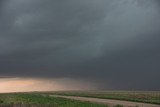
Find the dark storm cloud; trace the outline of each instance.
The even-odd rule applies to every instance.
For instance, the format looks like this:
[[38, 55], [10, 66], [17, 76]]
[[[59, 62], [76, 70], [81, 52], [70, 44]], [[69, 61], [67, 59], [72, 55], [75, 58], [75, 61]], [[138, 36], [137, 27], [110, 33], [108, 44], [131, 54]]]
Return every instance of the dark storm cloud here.
[[0, 1], [0, 73], [1, 77], [8, 76], [25, 76], [59, 78], [63, 77], [72, 78], [78, 78], [97, 83], [101, 87], [105, 89], [113, 88], [118, 89], [149, 89], [156, 90], [160, 89], [158, 84], [160, 73], [160, 30], [160, 23], [159, 19], [160, 17], [158, 0], [79, 0], [44, 0], [46, 1], [38, 0], [8, 0]]

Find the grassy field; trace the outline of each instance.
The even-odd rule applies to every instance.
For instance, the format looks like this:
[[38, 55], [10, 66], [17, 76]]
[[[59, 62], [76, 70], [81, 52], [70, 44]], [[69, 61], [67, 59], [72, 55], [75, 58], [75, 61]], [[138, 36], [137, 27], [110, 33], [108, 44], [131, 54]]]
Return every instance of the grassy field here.
[[61, 92], [50, 92], [45, 94], [55, 94], [60, 95], [75, 96], [91, 97], [98, 98], [109, 99], [124, 100], [128, 101], [141, 102], [146, 103], [159, 104], [160, 106], [160, 92], [158, 91], [65, 91]]
[[[6, 105], [6, 106], [7, 107], [8, 107], [7, 105], [16, 104], [23, 105], [23, 106], [21, 106], [21, 107], [24, 107], [25, 104], [26, 105], [40, 105], [35, 107], [109, 107], [106, 105], [97, 104], [88, 102], [83, 102], [72, 100], [67, 99], [63, 98], [56, 98], [47, 96], [43, 96], [38, 94], [0, 94], [0, 106], [1, 106], [5, 107], [4, 105]], [[18, 106], [19, 107], [20, 107], [20, 106]]]
[[[50, 96], [48, 96], [53, 94], [58, 95], [78, 96], [89, 97], [101, 98], [108, 99], [114, 99], [131, 101], [140, 102], [145, 102], [149, 103], [158, 104], [160, 105], [160, 92], [140, 92], [122, 91], [66, 91], [60, 92], [42, 92], [24, 93], [16, 93], [4, 94], [0, 94], [0, 107], [14, 107], [12, 106], [6, 106], [9, 105], [14, 105], [19, 104], [18, 107], [31, 107], [31, 104], [32, 106], [32, 107], [109, 107], [109, 106], [101, 104], [97, 104], [95, 103], [78, 101], [69, 99], [53, 97]], [[114, 106], [115, 107], [122, 107], [124, 106], [118, 105]], [[24, 106], [19, 106], [19, 105], [23, 105]], [[37, 105], [35, 106], [33, 106], [33, 105]], [[25, 106], [28, 105], [30, 106]], [[15, 107], [17, 107], [16, 105]]]

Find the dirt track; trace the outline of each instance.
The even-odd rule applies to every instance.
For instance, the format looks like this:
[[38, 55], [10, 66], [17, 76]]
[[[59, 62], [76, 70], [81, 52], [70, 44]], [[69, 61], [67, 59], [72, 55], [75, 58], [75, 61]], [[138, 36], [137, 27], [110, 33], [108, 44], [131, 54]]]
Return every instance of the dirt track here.
[[160, 105], [151, 104], [143, 103], [136, 102], [124, 101], [116, 100], [104, 99], [94, 98], [82, 97], [70, 96], [66, 96], [54, 95], [50, 95], [54, 97], [59, 97], [71, 99], [83, 101], [95, 102], [96, 103], [106, 104], [110, 106], [113, 106], [119, 104], [124, 106], [125, 107], [136, 107], [134, 106], [143, 107], [160, 107]]

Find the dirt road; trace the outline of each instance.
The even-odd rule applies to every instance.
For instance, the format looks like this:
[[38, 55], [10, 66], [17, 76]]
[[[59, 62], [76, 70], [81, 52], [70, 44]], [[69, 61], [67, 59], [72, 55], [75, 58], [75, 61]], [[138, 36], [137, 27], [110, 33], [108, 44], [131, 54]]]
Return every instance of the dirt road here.
[[87, 101], [97, 103], [105, 104], [111, 106], [118, 105], [116, 104], [123, 105], [125, 107], [136, 107], [134, 106], [143, 107], [160, 107], [160, 105], [151, 104], [143, 103], [135, 102], [125, 101], [115, 100], [105, 99], [93, 98], [83, 97], [69, 96], [54, 95], [50, 95], [53, 97], [58, 97], [70, 99], [78, 100], [83, 101]]

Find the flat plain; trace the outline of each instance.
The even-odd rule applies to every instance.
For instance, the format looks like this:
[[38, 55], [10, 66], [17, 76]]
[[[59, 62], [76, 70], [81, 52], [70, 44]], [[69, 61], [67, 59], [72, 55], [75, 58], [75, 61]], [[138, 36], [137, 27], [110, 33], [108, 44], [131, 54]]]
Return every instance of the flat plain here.
[[127, 101], [138, 102], [147, 103], [156, 104], [160, 105], [160, 91], [59, 91], [55, 92], [47, 92], [44, 94], [52, 94], [57, 95], [72, 96], [87, 97], [94, 98], [109, 99], [122, 100]]
[[[156, 107], [160, 107], [160, 92], [158, 91], [55, 91], [53, 92], [40, 92], [20, 93], [12, 93], [0, 94], [0, 106], [3, 107], [48, 107], [130, 107], [125, 105], [125, 104], [123, 106], [123, 103], [133, 102], [133, 104], [143, 104], [147, 106], [145, 107], [153, 107], [149, 105], [152, 105]], [[112, 105], [105, 103], [102, 102], [107, 100], [112, 102], [112, 103]], [[133, 107], [140, 107], [142, 106], [137, 106], [133, 105], [135, 106], [130, 106]], [[60, 96], [61, 97], [56, 97], [56, 95]], [[120, 102], [122, 103], [118, 104], [120, 100]], [[114, 103], [115, 101], [115, 104], [113, 104]]]
[[0, 107], [109, 107], [106, 105], [93, 103], [87, 102], [83, 102], [69, 99], [63, 98], [53, 98], [55, 97], [45, 96], [40, 94], [30, 93], [15, 93], [13, 94], [0, 94]]

